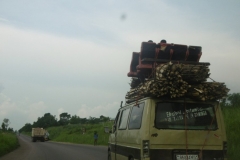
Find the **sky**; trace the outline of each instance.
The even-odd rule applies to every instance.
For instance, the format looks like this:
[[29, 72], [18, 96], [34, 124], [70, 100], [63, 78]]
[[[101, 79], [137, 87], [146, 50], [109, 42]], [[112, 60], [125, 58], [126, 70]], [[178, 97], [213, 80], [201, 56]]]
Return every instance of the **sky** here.
[[161, 39], [165, 39], [170, 43], [201, 46], [203, 54], [199, 62], [210, 62], [210, 76], [214, 81], [223, 82], [230, 89], [230, 93], [240, 93], [240, 65], [239, 61], [240, 57], [240, 0], [213, 0], [209, 1], [175, 0], [120, 0], [96, 0], [92, 1], [74, 0], [65, 1], [61, 0], [0, 0], [0, 123], [7, 117], [10, 121], [10, 127], [17, 131], [27, 123], [31, 124], [46, 113], [50, 113], [59, 119], [59, 114], [64, 112], [84, 118], [106, 116], [114, 118], [123, 100], [125, 104], [125, 95], [130, 88], [129, 84], [131, 79], [127, 76], [130, 66], [132, 52], [140, 52], [141, 42], [151, 40], [159, 44]]

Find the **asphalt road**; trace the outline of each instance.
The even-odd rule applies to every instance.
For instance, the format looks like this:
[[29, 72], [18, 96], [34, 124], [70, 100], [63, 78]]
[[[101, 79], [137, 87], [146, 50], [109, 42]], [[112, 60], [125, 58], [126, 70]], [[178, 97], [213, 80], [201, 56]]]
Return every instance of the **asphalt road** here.
[[48, 141], [44, 142], [36, 141], [38, 142], [32, 142], [30, 137], [23, 135], [19, 136], [18, 136], [20, 147], [13, 151], [2, 157], [0, 157], [0, 160], [107, 160], [107, 147], [103, 146], [97, 146], [87, 145], [75, 144], [61, 143]]

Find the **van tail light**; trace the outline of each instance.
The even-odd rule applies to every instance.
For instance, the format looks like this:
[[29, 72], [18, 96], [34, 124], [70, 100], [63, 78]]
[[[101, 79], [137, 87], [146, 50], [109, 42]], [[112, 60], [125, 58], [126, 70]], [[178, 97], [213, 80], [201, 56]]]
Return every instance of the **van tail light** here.
[[142, 144], [143, 152], [143, 157], [145, 158], [149, 157], [149, 140], [143, 140]]

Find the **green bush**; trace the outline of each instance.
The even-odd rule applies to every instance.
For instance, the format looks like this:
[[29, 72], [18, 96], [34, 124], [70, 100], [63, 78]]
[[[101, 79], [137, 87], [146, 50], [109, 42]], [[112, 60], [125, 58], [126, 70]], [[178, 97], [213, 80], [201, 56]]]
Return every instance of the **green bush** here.
[[0, 156], [4, 156], [3, 155], [10, 152], [15, 149], [19, 146], [18, 140], [16, 136], [16, 134], [7, 132], [0, 132]]
[[[99, 136], [98, 141], [98, 145], [107, 145], [108, 141], [108, 136], [110, 135], [104, 132], [104, 126], [108, 126], [110, 129], [113, 124], [112, 122], [107, 122], [109, 123], [99, 124], [92, 124], [74, 125], [70, 125], [55, 127], [51, 127], [47, 129], [50, 134], [50, 140], [56, 141], [59, 142], [67, 142], [81, 144], [90, 144], [92, 145], [94, 141], [93, 137], [94, 133], [94, 131], [97, 131]], [[240, 129], [240, 117], [239, 119], [240, 111], [240, 107], [239, 107], [225, 106], [227, 107], [222, 107], [222, 108], [225, 124], [227, 136], [228, 150], [228, 159], [230, 160], [234, 160], [239, 159], [240, 155], [240, 143], [239, 145], [240, 139], [240, 135], [239, 137]], [[82, 132], [82, 128], [86, 128], [86, 132], [84, 135]], [[0, 150], [1, 150], [2, 145], [0, 145]], [[30, 132], [26, 134], [30, 135]], [[1, 144], [1, 138], [0, 140], [0, 144]]]
[[[98, 141], [98, 145], [107, 145], [108, 141], [108, 138], [109, 134], [105, 133], [104, 132], [104, 126], [108, 126], [110, 129], [112, 125], [113, 124], [109, 122], [109, 123], [102, 124], [84, 125], [69, 125], [62, 127], [54, 127], [48, 128], [48, 130], [50, 134], [50, 139], [54, 141], [62, 142], [66, 142], [82, 144], [93, 144], [94, 138], [93, 140], [94, 131], [97, 131], [99, 136]], [[229, 160], [232, 160], [239, 159], [240, 155], [240, 143], [239, 145], [240, 139], [240, 135], [239, 137], [240, 129], [240, 117], [239, 119], [240, 111], [240, 107], [233, 107], [227, 106], [229, 107], [224, 107], [222, 108], [226, 129], [228, 145], [228, 156]], [[86, 132], [84, 135], [82, 132], [82, 127], [86, 128]]]
[[[110, 128], [111, 128], [112, 124], [111, 122], [107, 122], [103, 124], [95, 124], [73, 125], [68, 125], [61, 127], [51, 127], [47, 129], [50, 135], [50, 139], [54, 141], [61, 142], [66, 142], [82, 144], [93, 144], [94, 140], [93, 138], [94, 132], [95, 131], [97, 131], [98, 135], [98, 145], [107, 145], [108, 141], [108, 138], [109, 134], [104, 132], [104, 127], [107, 126]], [[84, 134], [82, 130], [82, 129], [85, 128], [86, 132]]]
[[240, 158], [240, 143], [239, 145], [240, 139], [240, 134], [239, 136], [240, 130], [240, 117], [239, 119], [240, 111], [240, 107], [223, 107], [223, 112], [225, 124], [227, 137], [228, 151], [228, 159], [231, 160], [236, 160]]

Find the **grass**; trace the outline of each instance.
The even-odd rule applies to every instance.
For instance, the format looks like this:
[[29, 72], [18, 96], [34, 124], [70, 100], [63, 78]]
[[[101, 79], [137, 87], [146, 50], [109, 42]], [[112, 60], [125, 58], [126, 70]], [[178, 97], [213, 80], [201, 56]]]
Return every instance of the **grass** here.
[[[50, 136], [50, 140], [58, 142], [65, 142], [81, 144], [93, 144], [94, 140], [93, 137], [95, 130], [98, 134], [98, 145], [107, 145], [108, 141], [109, 134], [104, 132], [104, 127], [108, 127], [109, 129], [112, 127], [113, 123], [111, 122], [104, 122], [106, 123], [96, 124], [87, 124], [79, 125], [74, 124], [63, 126], [52, 127], [45, 129], [49, 132]], [[29, 136], [31, 136], [31, 133], [25, 132], [21, 133]], [[82, 130], [82, 129], [85, 128], [86, 132], [84, 134]]]
[[0, 131], [0, 157], [12, 151], [18, 147], [19, 145], [17, 137], [15, 133], [3, 132]]
[[[97, 131], [99, 136], [98, 141], [98, 145], [107, 145], [108, 139], [109, 134], [104, 132], [104, 128], [106, 125], [110, 129], [112, 125], [111, 121], [106, 123], [102, 124], [97, 124], [89, 125], [91, 124], [83, 125], [71, 125], [56, 127], [51, 127], [47, 129], [50, 134], [50, 139], [53, 141], [61, 142], [65, 142], [81, 144], [88, 144], [93, 145], [93, 139], [94, 131]], [[239, 119], [240, 111], [240, 107], [236, 108], [237, 107], [223, 107], [222, 109], [224, 118], [227, 135], [228, 151], [228, 160], [236, 160], [240, 158], [240, 137], [239, 132], [240, 134], [240, 117]], [[19, 146], [16, 135], [12, 133], [4, 133], [0, 132], [0, 156], [1, 156], [13, 150]], [[82, 129], [83, 128], [87, 129], [86, 130], [85, 134], [83, 134]], [[25, 134], [29, 136], [32, 134], [30, 133], [23, 133], [21, 134]]]
[[224, 107], [223, 109], [222, 107], [224, 118], [225, 124], [227, 137], [228, 153], [228, 159], [231, 160], [235, 160], [240, 159], [240, 133], [240, 116], [239, 118], [240, 112], [240, 107], [237, 108], [233, 107]]
[[[54, 141], [62, 142], [66, 142], [82, 144], [93, 144], [93, 137], [94, 131], [97, 131], [99, 136], [98, 143], [100, 145], [107, 145], [108, 139], [109, 134], [105, 133], [103, 127], [107, 125], [110, 129], [112, 125], [112, 123], [107, 123], [104, 125], [100, 124], [88, 125], [69, 125], [62, 127], [53, 127], [48, 129], [48, 130], [50, 134], [50, 138]], [[239, 145], [240, 139], [240, 134], [239, 136], [240, 130], [240, 117], [239, 119], [240, 111], [240, 107], [237, 108], [231, 107], [224, 108], [226, 107], [222, 108], [225, 124], [227, 134], [228, 152], [228, 159], [231, 160], [235, 160], [240, 158], [240, 143]], [[86, 133], [82, 135], [82, 128], [85, 127], [86, 129]]]
[[[106, 126], [110, 128], [111, 128], [112, 124], [113, 123], [108, 122], [108, 123], [101, 124], [97, 124], [89, 125], [91, 124], [85, 125], [69, 125], [61, 127], [52, 127], [47, 129], [50, 134], [50, 139], [54, 141], [61, 142], [66, 142], [82, 144], [93, 144], [94, 139], [93, 138], [93, 137], [95, 130], [98, 134], [98, 145], [107, 145], [109, 133], [105, 133], [104, 128]], [[86, 132], [84, 133], [83, 134], [82, 128], [86, 128]]]

